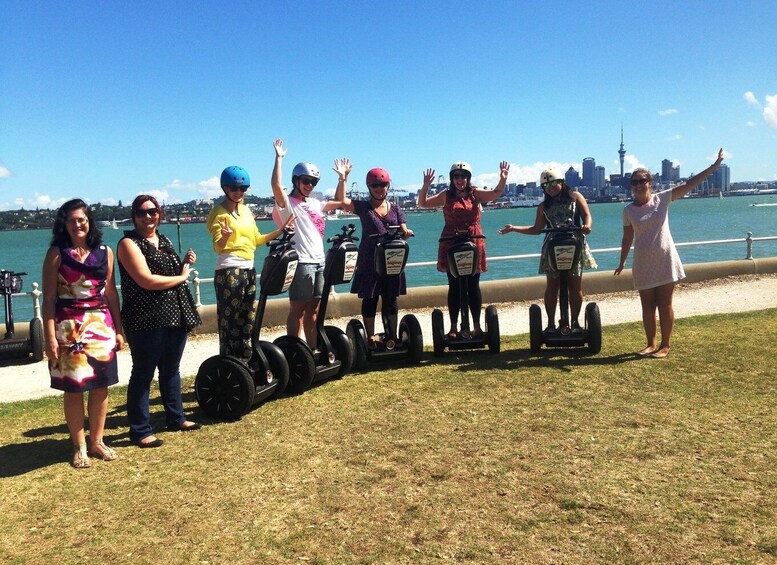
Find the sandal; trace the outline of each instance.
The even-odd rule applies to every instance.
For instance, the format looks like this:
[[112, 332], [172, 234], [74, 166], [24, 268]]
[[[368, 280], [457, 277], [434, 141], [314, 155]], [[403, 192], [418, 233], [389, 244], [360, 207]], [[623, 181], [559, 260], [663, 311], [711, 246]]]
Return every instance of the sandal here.
[[453, 329], [445, 335], [447, 339], [456, 339], [458, 336], [458, 332], [454, 329]]
[[87, 452], [86, 445], [81, 443], [74, 451], [73, 457], [71, 463], [72, 467], [77, 469], [86, 468], [91, 466]]
[[103, 440], [99, 440], [92, 445], [92, 449], [88, 453], [88, 455], [105, 461], [115, 461], [118, 457], [117, 453], [111, 448], [104, 443]]
[[479, 329], [474, 329], [471, 333], [471, 337], [474, 339], [478, 339], [482, 338], [484, 334], [483, 333], [482, 329], [477, 328]]

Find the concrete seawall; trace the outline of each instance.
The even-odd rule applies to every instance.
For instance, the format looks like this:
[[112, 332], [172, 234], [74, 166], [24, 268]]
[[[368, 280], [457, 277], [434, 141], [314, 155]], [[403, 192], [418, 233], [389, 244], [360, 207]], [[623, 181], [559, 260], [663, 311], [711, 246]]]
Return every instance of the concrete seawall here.
[[[777, 273], [777, 256], [767, 258], [691, 264], [685, 266], [686, 278], [683, 282], [691, 283], [730, 276]], [[545, 288], [545, 276], [480, 282], [484, 304], [542, 300]], [[612, 271], [585, 272], [582, 286], [586, 294], [605, 294], [633, 290], [631, 270], [624, 270], [620, 276], [613, 276]], [[427, 308], [447, 308], [447, 285], [408, 288], [408, 294], [399, 298], [400, 310], [415, 310]], [[349, 285], [337, 286], [329, 301], [327, 318], [359, 317], [361, 310], [361, 302], [356, 295], [351, 295]], [[285, 326], [288, 310], [288, 298], [268, 299], [262, 326]], [[193, 332], [199, 334], [217, 333], [215, 305], [206, 305], [200, 308], [203, 324]], [[28, 337], [29, 320], [17, 320], [15, 322], [16, 337], [23, 338]], [[4, 336], [6, 326], [2, 323], [0, 329]]]
[[[769, 258], [693, 264], [685, 265], [686, 278], [683, 282], [691, 283], [729, 276], [777, 273], [777, 256]], [[545, 276], [481, 282], [483, 304], [541, 300], [545, 290]], [[630, 268], [617, 277], [610, 271], [586, 272], [582, 281], [585, 294], [603, 294], [634, 290]], [[447, 285], [408, 288], [408, 294], [399, 298], [399, 309], [404, 310], [416, 310], [426, 308], [447, 308]], [[351, 294], [349, 285], [337, 286], [329, 301], [326, 318], [359, 317], [361, 312], [361, 300]], [[285, 326], [288, 311], [288, 300], [284, 298], [267, 300], [263, 326]], [[206, 305], [199, 310], [204, 324], [196, 329], [196, 333], [216, 333], [216, 305]]]

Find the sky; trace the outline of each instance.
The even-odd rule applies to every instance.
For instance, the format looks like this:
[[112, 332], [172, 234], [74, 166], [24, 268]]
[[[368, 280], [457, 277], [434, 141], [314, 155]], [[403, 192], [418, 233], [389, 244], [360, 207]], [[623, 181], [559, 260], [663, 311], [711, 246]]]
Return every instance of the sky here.
[[683, 176], [705, 169], [723, 146], [732, 181], [777, 180], [777, 2], [753, 0], [745, 4], [718, 0], [624, 2], [426, 1], [235, 2], [229, 1], [55, 1], [4, 0], [0, 17], [0, 210], [54, 208], [72, 197], [107, 204], [128, 203], [138, 194], [149, 193], [170, 204], [221, 195], [218, 179], [225, 166], [240, 165], [250, 173], [253, 194], [269, 197], [275, 138], [282, 138], [288, 151], [283, 163], [284, 184], [288, 186], [293, 165], [301, 160], [316, 163], [323, 173], [319, 188], [330, 193], [338, 180], [331, 168], [335, 158], [348, 157], [354, 166], [350, 181], [363, 191], [366, 172], [374, 166], [389, 170], [395, 190], [417, 191], [428, 167], [445, 176], [452, 162], [463, 160], [472, 164], [475, 185], [494, 187], [502, 159], [510, 162], [509, 182], [536, 182], [545, 166], [580, 169], [583, 158], [592, 157], [611, 174], [619, 172], [618, 153], [622, 126], [626, 151], [625, 172], [642, 165], [659, 172], [662, 159], [674, 160]]

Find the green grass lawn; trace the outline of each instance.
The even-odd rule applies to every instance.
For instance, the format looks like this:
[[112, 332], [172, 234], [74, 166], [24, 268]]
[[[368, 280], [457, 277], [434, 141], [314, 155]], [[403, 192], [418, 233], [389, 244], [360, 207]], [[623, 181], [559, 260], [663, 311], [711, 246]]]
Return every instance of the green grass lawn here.
[[[420, 368], [388, 367], [322, 384], [310, 391], [260, 405], [236, 423], [214, 423], [191, 434], [159, 433], [167, 442], [158, 450], [132, 448], [127, 437], [123, 388], [112, 388], [106, 439], [120, 453], [118, 462], [92, 461], [91, 469], [73, 470], [68, 464], [72, 452], [58, 397], [0, 405], [0, 561], [7, 563], [93, 562], [97, 563], [438, 562], [775, 562], [777, 552], [777, 310], [753, 313], [678, 319], [671, 355], [666, 360], [642, 359], [630, 354], [644, 346], [641, 323], [606, 327], [601, 355], [558, 349], [531, 355], [527, 336], [504, 338], [500, 356], [479, 352], [434, 359], [428, 351]], [[197, 410], [190, 379], [186, 380], [184, 400], [198, 420], [208, 422]], [[164, 428], [157, 391], [153, 391], [154, 425]]]

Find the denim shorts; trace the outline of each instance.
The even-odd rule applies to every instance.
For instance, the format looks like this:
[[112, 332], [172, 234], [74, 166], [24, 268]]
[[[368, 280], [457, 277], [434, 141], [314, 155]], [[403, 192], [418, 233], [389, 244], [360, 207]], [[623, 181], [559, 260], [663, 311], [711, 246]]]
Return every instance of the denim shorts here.
[[294, 301], [307, 302], [314, 299], [321, 299], [324, 285], [324, 263], [299, 263], [296, 270], [293, 280], [288, 292], [290, 300]]

